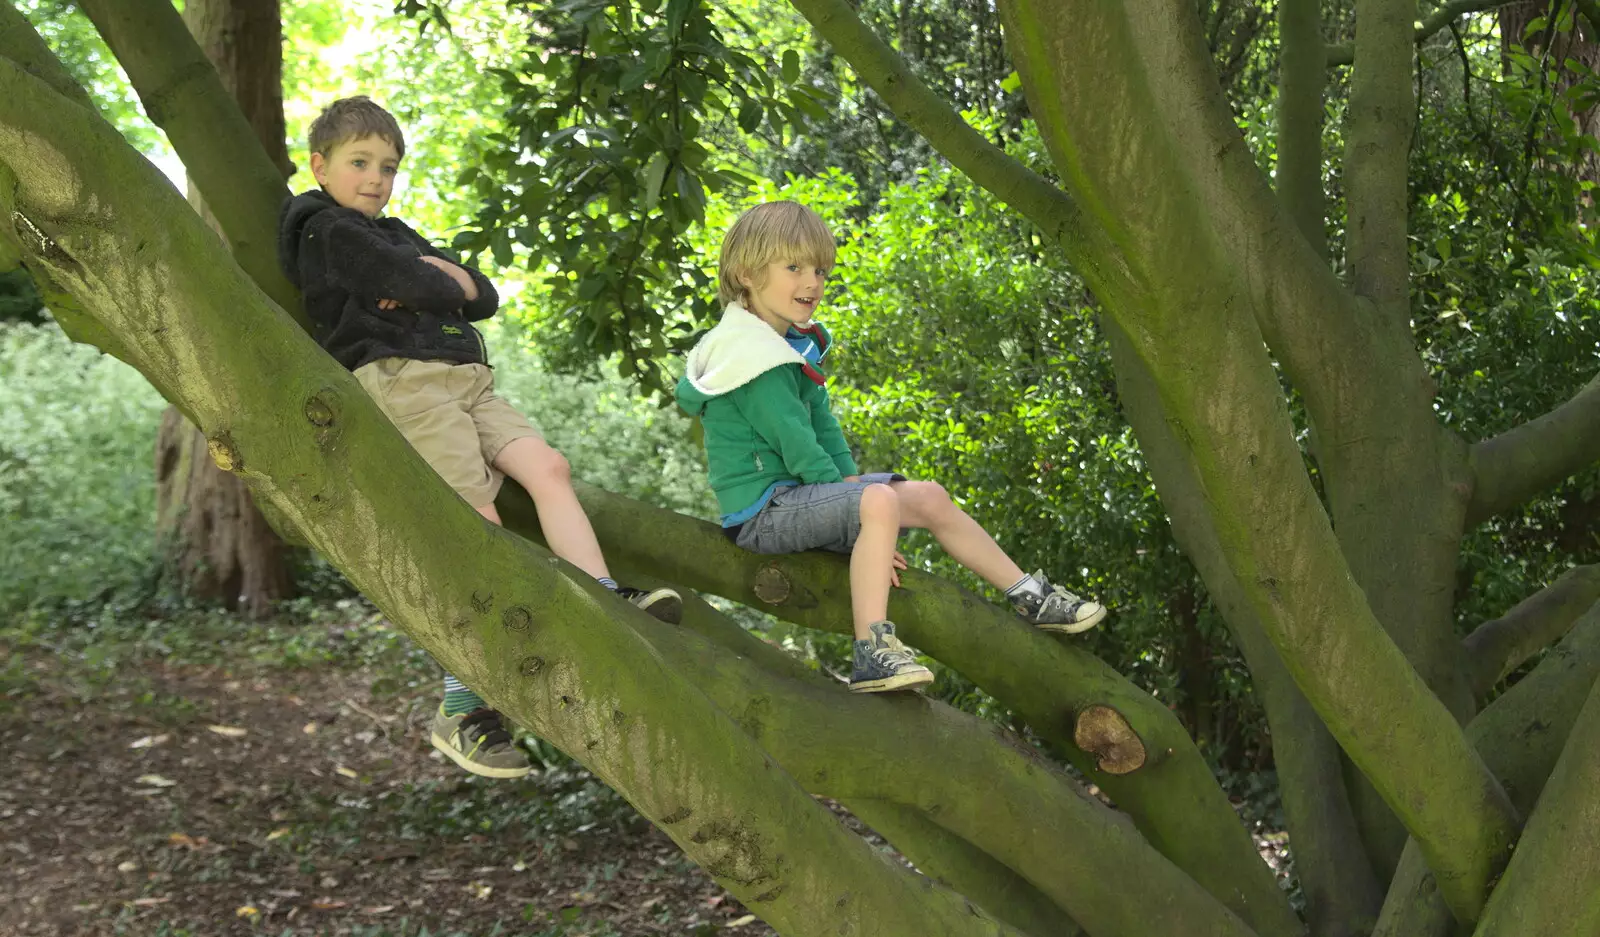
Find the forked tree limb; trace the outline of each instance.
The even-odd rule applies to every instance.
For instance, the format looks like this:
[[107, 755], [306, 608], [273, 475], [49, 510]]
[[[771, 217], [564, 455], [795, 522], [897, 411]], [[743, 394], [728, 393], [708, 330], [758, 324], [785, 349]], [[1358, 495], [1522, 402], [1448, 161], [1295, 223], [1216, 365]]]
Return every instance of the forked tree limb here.
[[165, 132], [231, 245], [235, 256], [254, 282], [296, 321], [306, 324], [298, 293], [277, 266], [277, 208], [289, 194], [282, 171], [262, 147], [255, 132], [170, 0], [77, 0], [123, 68], [151, 120]]
[[[1594, 606], [1580, 617], [1560, 644], [1529, 673], [1476, 716], [1466, 729], [1469, 738], [1499, 779], [1519, 813], [1532, 811], [1600, 674], [1600, 606]], [[1407, 844], [1373, 937], [1447, 937], [1454, 923], [1414, 840]], [[1558, 928], [1555, 932], [1576, 932]]]
[[1544, 415], [1472, 446], [1471, 453], [1474, 482], [1467, 523], [1474, 524], [1516, 508], [1600, 460], [1600, 375], [1595, 376], [1569, 400]]
[[1552, 642], [1566, 634], [1576, 620], [1600, 600], [1600, 564], [1571, 568], [1550, 585], [1522, 601], [1501, 617], [1481, 624], [1462, 641], [1474, 693], [1481, 698], [1508, 674]]

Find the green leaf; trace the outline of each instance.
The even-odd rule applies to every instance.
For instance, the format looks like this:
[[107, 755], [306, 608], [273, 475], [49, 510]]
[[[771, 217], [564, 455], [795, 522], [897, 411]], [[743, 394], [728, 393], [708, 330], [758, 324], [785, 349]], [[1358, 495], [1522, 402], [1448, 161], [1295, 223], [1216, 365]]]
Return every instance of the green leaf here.
[[1001, 81], [1000, 86], [1002, 90], [1008, 93], [1014, 93], [1021, 88], [1021, 81], [1020, 76], [1017, 71], [1013, 71]]
[[704, 223], [706, 198], [703, 185], [693, 173], [680, 167], [676, 171], [676, 189], [685, 211], [698, 222]]
[[676, 38], [682, 30], [683, 25], [696, 1], [697, 0], [669, 0], [667, 9], [668, 31], [669, 37]]
[[644, 86], [647, 81], [652, 77], [653, 70], [648, 63], [640, 63], [631, 68], [623, 75], [618, 84], [618, 92], [623, 93], [632, 92]]
[[646, 192], [645, 205], [647, 210], [654, 208], [659, 201], [666, 172], [670, 164], [668, 156], [662, 152], [658, 152], [651, 159], [647, 167], [645, 175], [646, 181]]
[[754, 99], [749, 99], [739, 109], [737, 120], [739, 128], [746, 133], [753, 133], [760, 125], [764, 112], [763, 108], [760, 102]]
[[798, 53], [792, 49], [784, 50], [781, 62], [781, 74], [784, 84], [793, 84], [798, 80], [800, 72], [800, 61]]
[[495, 231], [491, 237], [490, 246], [496, 263], [501, 267], [510, 267], [513, 261], [513, 254], [508, 230], [501, 228]]

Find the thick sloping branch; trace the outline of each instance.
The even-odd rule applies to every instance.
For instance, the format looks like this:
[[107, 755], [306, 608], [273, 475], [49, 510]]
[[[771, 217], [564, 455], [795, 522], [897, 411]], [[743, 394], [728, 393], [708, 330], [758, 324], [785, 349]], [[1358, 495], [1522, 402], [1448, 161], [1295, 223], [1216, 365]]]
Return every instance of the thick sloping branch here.
[[[1418, 45], [1462, 16], [1506, 5], [1516, 0], [1453, 0], [1440, 6], [1416, 26], [1412, 36], [1412, 42]], [[1352, 43], [1327, 47], [1326, 65], [1348, 65], [1354, 62], [1356, 49]], [[1590, 3], [1594, 0], [1579, 0]]]
[[[0, 1], [0, 55], [46, 83], [72, 105], [98, 116], [98, 110], [87, 93], [66, 70], [27, 20], [8, 2]], [[38, 269], [33, 267], [30, 271], [48, 309], [67, 335], [75, 341], [96, 347], [122, 360], [127, 360], [119, 341], [79, 308], [78, 304]], [[0, 269], [12, 269], [24, 259], [15, 251], [0, 245]]]
[[[1531, 812], [1600, 673], [1600, 605], [1584, 614], [1557, 648], [1526, 676], [1482, 711], [1467, 728], [1468, 736], [1521, 812]], [[1446, 937], [1453, 923], [1432, 876], [1414, 842], [1408, 843], [1373, 937]], [[1549, 931], [1531, 930], [1526, 933], [1579, 933], [1563, 927]]]
[[150, 119], [164, 130], [226, 236], [241, 267], [283, 309], [304, 325], [304, 314], [297, 294], [278, 266], [275, 249], [277, 210], [288, 194], [283, 174], [259, 143], [255, 133], [170, 0], [78, 0], [129, 77]]
[[1277, 108], [1277, 193], [1287, 213], [1319, 256], [1326, 254], [1324, 195], [1322, 181], [1322, 137], [1324, 114], [1323, 93], [1326, 81], [1319, 0], [1281, 0], [1277, 11], [1281, 44], [1279, 54], [1279, 96]]
[[890, 841], [924, 874], [972, 899], [996, 917], [1027, 934], [1055, 937], [1085, 937], [1082, 928], [1028, 882], [986, 853], [929, 820], [922, 812], [893, 802], [868, 798], [855, 798], [848, 807], [863, 822]]
[[[1179, 2], [1123, 4], [1126, 24], [1107, 16], [1101, 25], [1059, 42], [1045, 80], [1075, 89], [1055, 108], [1071, 122], [1055, 126], [1041, 118], [1051, 150], [1095, 166], [1104, 198], [1116, 200], [1145, 245], [1139, 254], [1126, 244], [1123, 254], [1171, 299], [1172, 314], [1209, 321], [1212, 331], [1229, 327], [1209, 317], [1241, 308], [1247, 310], [1306, 407], [1333, 525], [1345, 561], [1380, 624], [1451, 712], [1463, 714], [1472, 702], [1460, 677], [1450, 603], [1465, 491], [1465, 447], [1437, 422], [1430, 379], [1415, 350], [1408, 320], [1353, 298], [1303, 236], [1267, 185], [1237, 127], [1214, 70], [1194, 6]], [[1053, 32], [1057, 21], [1042, 9], [1013, 32]], [[1112, 304], [1132, 312], [1152, 307], [1156, 287]], [[1165, 369], [1182, 372], [1188, 359], [1177, 342], [1162, 342], [1174, 351]], [[1128, 124], [1117, 113], [1159, 113], [1159, 119]], [[1120, 44], [1091, 39], [1098, 30], [1116, 30]], [[1051, 115], [1051, 105], [1040, 104], [1034, 113]], [[1210, 281], [1205, 290], [1184, 287]], [[1180, 257], [1187, 272], [1174, 272]]]
[[1415, 17], [1416, 0], [1356, 0], [1355, 60], [1347, 119], [1344, 164], [1348, 206], [1348, 261], [1355, 293], [1374, 302], [1384, 314], [1404, 315], [1408, 299], [1407, 192], [1409, 142], [1414, 115], [1412, 81], [1413, 46], [1409, 33]]
[[1244, 655], [1270, 727], [1274, 760], [1298, 873], [1306, 901], [1305, 915], [1312, 937], [1353, 937], [1368, 934], [1381, 906], [1383, 893], [1364, 849], [1343, 777], [1338, 745], [1292, 679], [1227, 564], [1205, 506], [1204, 491], [1164, 417], [1154, 383], [1122, 329], [1113, 320], [1102, 319], [1117, 374], [1118, 397], [1138, 437], [1144, 460], [1170, 517], [1175, 540], [1198, 569]]
[[1518, 937], [1529, 934], [1592, 934], [1600, 931], [1600, 808], [1595, 799], [1595, 779], [1600, 776], [1600, 684], [1595, 685], [1568, 738], [1567, 743], [1524, 830], [1509, 865], [1484, 912], [1476, 937]]
[[[1067, 641], [1050, 638], [1023, 624], [1013, 614], [938, 578], [914, 571], [902, 575], [903, 588], [893, 591], [889, 612], [908, 641], [961, 672], [1019, 714], [1038, 735], [1059, 745], [1066, 756], [1129, 813], [1152, 844], [1264, 935], [1294, 933], [1299, 923], [1189, 736], [1169, 710], [1096, 658]], [[579, 496], [612, 565], [645, 570], [663, 580], [729, 598], [804, 626], [845, 633], [850, 629], [848, 564], [839, 557], [816, 552], [783, 556], [759, 556], [736, 548], [714, 526], [578, 483]], [[1097, 761], [1118, 759], [1126, 744], [1087, 754], [1073, 743], [1076, 715], [1092, 706], [1116, 711], [1131, 725], [1144, 767], [1121, 775], [1099, 770]], [[501, 495], [500, 514], [513, 529], [527, 530], [537, 524], [525, 497]]]
[[1475, 480], [1468, 516], [1469, 523], [1477, 523], [1515, 508], [1600, 460], [1600, 375], [1596, 376], [1567, 402], [1543, 416], [1474, 445], [1470, 453]]
[[1481, 697], [1487, 694], [1499, 681], [1533, 655], [1566, 633], [1575, 621], [1600, 599], [1600, 566], [1593, 565], [1570, 569], [1553, 583], [1517, 605], [1500, 618], [1483, 623], [1464, 639], [1463, 644], [1474, 692]]
[[[1262, 308], [1289, 271], [1305, 275], [1307, 300], [1321, 311], [1337, 303], [1320, 289], [1328, 274], [1320, 260], [1303, 267], [1304, 239], [1251, 240], [1246, 234], [1282, 215], [1269, 190], [1260, 209], [1236, 129], [1227, 128], [1214, 74], [1205, 73], [1193, 7], [1185, 3], [1081, 5], [1069, 21], [1035, 0], [1001, 3], [1013, 54], [1046, 143], [1072, 184], [1092, 186], [1094, 197], [1115, 205], [1126, 239], [1118, 245], [1138, 276], [1136, 293], [1101, 296], [1156, 381], [1164, 413], [1199, 478], [1227, 565], [1302, 691], [1352, 760], [1420, 842], [1458, 916], [1473, 919], [1513, 838], [1517, 818], [1455, 721], [1380, 624], [1308, 477], [1279, 380], [1265, 349], [1258, 321], [1284, 322], [1287, 310]], [[1316, 323], [1286, 345], [1297, 356], [1324, 341], [1338, 358], [1330, 367], [1299, 357], [1295, 384], [1321, 407], [1353, 394], [1358, 419], [1380, 415], [1366, 386], [1318, 379], [1328, 372], [1355, 379], [1381, 367], [1380, 385], [1423, 372], [1403, 335], [1382, 333], [1383, 345], [1350, 333], [1358, 326]], [[1418, 385], [1407, 390], [1404, 419], [1395, 419], [1399, 399], [1389, 401], [1390, 424], [1431, 418]], [[1319, 414], [1318, 432], [1345, 426], [1336, 406]], [[1365, 365], [1346, 356], [1363, 341], [1375, 352]], [[1128, 113], [1162, 114], [1159, 121], [1126, 122]], [[1437, 439], [1437, 429], [1420, 437], [1424, 446]], [[1432, 483], [1444, 476], [1434, 459]]]
[[[247, 281], [211, 232], [164, 179], [104, 124], [6, 61], [0, 61], [0, 160], [17, 182], [4, 188], [0, 230], [124, 340], [140, 368], [157, 387], [188, 404], [218, 464], [245, 477], [259, 496], [273, 501], [396, 624], [508, 714], [572, 754], [658, 824], [697, 862], [781, 932], [796, 935], [1015, 934], [947, 891], [890, 864], [841, 826], [625, 623], [646, 618], [573, 569], [570, 577], [547, 553], [470, 512], [408, 445], [353, 379]], [[16, 229], [24, 218], [31, 233], [24, 240]]]
[[[814, 676], [701, 603], [693, 603], [688, 629], [716, 632], [717, 643], [735, 651], [729, 655], [706, 638], [672, 626], [651, 625], [640, 628], [672, 668], [708, 695], [807, 789], [852, 806], [859, 800], [886, 800], [914, 810], [1012, 869], [1095, 935], [1138, 937], [1151, 933], [1252, 935], [1245, 924], [1141, 838], [1128, 822], [1083, 793], [1064, 773], [1028, 746], [975, 717], [918, 696], [871, 698], [844, 694], [840, 685]], [[1140, 881], [1140, 889], [1106, 889], [1105, 881]], [[779, 676], [802, 671], [803, 678]]]
[[8, 59], [23, 70], [42, 80], [55, 91], [75, 104], [93, 113], [98, 113], [96, 106], [89, 95], [77, 82], [50, 50], [47, 44], [9, 0], [0, 3], [0, 56]]

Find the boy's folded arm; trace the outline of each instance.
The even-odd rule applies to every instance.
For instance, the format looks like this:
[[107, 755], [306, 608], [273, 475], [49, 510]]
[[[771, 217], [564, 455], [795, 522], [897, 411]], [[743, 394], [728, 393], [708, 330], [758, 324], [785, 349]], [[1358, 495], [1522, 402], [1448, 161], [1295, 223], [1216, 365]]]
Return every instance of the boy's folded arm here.
[[837, 482], [844, 478], [834, 459], [819, 443], [806, 405], [793, 391], [792, 378], [784, 368], [773, 368], [730, 394], [754, 430], [778, 452], [789, 472], [806, 484]]
[[457, 257], [443, 251], [402, 222], [398, 221], [426, 254], [446, 261], [460, 268], [470, 277], [477, 289], [476, 298], [465, 301], [460, 310], [462, 317], [468, 321], [477, 321], [491, 317], [498, 309], [498, 295], [491, 281], [475, 267], [462, 263]]
[[464, 303], [461, 309], [461, 316], [468, 321], [478, 321], [493, 316], [498, 309], [499, 301], [497, 292], [491, 281], [475, 267], [463, 264], [458, 264], [469, 276], [477, 287], [477, 297]]
[[387, 243], [364, 224], [349, 218], [336, 218], [327, 225], [322, 236], [327, 273], [330, 279], [345, 290], [379, 299], [393, 299], [413, 310], [453, 314], [464, 305], [465, 297], [463, 290], [446, 272], [421, 261], [416, 251]]
[[[811, 419], [816, 439], [832, 460], [842, 476], [854, 476], [859, 474], [859, 469], [840, 425], [828, 406], [814, 407], [811, 414]], [[827, 396], [824, 391], [822, 399], [827, 402]]]

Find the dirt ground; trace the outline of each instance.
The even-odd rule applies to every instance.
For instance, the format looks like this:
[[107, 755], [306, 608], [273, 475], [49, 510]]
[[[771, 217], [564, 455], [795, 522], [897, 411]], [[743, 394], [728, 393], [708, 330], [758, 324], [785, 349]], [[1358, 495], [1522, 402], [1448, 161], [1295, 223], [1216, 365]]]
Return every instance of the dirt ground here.
[[489, 781], [466, 775], [430, 749], [425, 725], [437, 698], [420, 682], [408, 692], [373, 694], [384, 678], [370, 669], [176, 663], [147, 651], [97, 661], [93, 646], [64, 653], [39, 640], [11, 641], [0, 631], [0, 735], [8, 767], [0, 776], [0, 929], [5, 937], [66, 937], [70, 935], [356, 935], [362, 937], [701, 935], [772, 935], [619, 799], [564, 760], [521, 781]]

